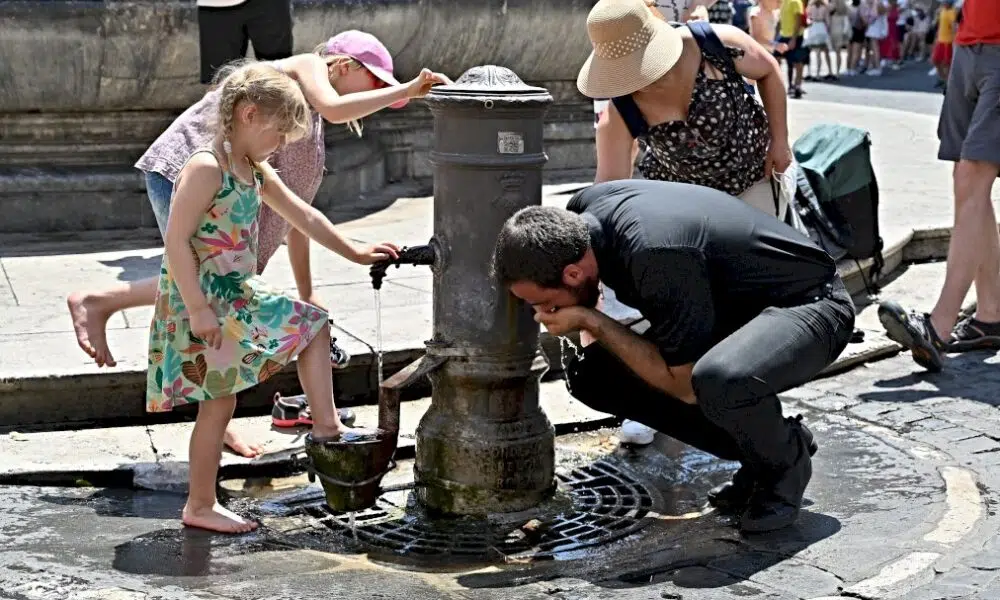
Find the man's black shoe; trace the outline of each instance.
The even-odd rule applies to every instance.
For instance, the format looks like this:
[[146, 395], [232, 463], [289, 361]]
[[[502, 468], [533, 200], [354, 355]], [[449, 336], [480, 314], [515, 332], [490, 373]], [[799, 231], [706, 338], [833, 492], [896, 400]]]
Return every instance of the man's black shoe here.
[[[720, 514], [739, 514], [746, 509], [754, 490], [755, 479], [747, 466], [742, 466], [734, 475], [732, 481], [721, 484], [711, 489], [707, 495], [709, 505], [713, 506]], [[787, 417], [786, 420], [797, 424], [807, 445], [811, 457], [818, 451], [818, 446], [811, 431], [802, 422], [801, 414], [794, 417]]]
[[812, 475], [811, 459], [807, 442], [803, 427], [799, 424], [795, 429], [799, 449], [797, 458], [793, 464], [783, 472], [769, 474], [758, 480], [748, 506], [741, 518], [740, 528], [743, 533], [761, 533], [781, 529], [794, 523], [799, 514], [804, 494]]
[[742, 465], [733, 476], [732, 480], [719, 485], [711, 489], [707, 495], [709, 505], [713, 506], [720, 514], [738, 514], [746, 508], [754, 489], [755, 479], [749, 467]]

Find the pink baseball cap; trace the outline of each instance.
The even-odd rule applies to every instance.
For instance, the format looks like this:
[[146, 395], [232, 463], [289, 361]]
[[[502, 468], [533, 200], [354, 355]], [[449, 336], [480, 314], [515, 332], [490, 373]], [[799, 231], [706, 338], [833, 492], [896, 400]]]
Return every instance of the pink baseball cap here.
[[[326, 52], [331, 55], [346, 55], [358, 61], [376, 77], [392, 87], [400, 84], [393, 74], [393, 60], [387, 48], [374, 36], [368, 33], [356, 30], [349, 30], [338, 34], [330, 38], [325, 45]], [[390, 108], [399, 109], [407, 105], [408, 100], [402, 100], [390, 105]]]

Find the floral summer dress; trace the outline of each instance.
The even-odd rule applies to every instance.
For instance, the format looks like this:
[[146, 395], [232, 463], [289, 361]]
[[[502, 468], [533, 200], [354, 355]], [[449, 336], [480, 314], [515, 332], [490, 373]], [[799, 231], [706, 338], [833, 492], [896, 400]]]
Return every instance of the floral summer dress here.
[[222, 328], [223, 340], [220, 350], [209, 348], [191, 332], [189, 316], [164, 253], [153, 319], [150, 327], [146, 409], [150, 412], [171, 411], [175, 406], [232, 395], [254, 386], [275, 374], [296, 357], [328, 322], [328, 313], [312, 305], [296, 300], [268, 287], [256, 276], [258, 227], [257, 222], [263, 176], [254, 170], [254, 185], [243, 183], [227, 171], [223, 171], [221, 188], [189, 243], [196, 259], [201, 287]]

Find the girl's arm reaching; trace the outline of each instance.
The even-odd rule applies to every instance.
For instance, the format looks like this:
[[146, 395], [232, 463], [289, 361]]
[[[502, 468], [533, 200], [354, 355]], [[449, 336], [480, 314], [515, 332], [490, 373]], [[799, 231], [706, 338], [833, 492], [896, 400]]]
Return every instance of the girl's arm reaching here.
[[313, 290], [310, 257], [310, 240], [305, 234], [294, 228], [287, 234], [287, 250], [290, 264], [298, 292], [301, 300], [323, 308]]
[[287, 60], [289, 65], [285, 71], [299, 83], [308, 102], [323, 118], [332, 123], [346, 123], [360, 119], [385, 108], [399, 101], [421, 97], [427, 94], [432, 86], [438, 84], [450, 84], [451, 80], [447, 76], [424, 69], [412, 81], [395, 86], [348, 94], [341, 96], [334, 89], [330, 82], [327, 62], [321, 56], [311, 54], [295, 56]]
[[222, 341], [221, 329], [217, 318], [200, 286], [198, 275], [199, 266], [190, 241], [195, 234], [199, 224], [221, 187], [222, 171], [217, 159], [209, 153], [198, 153], [189, 160], [180, 173], [175, 183], [165, 238], [165, 250], [171, 273], [189, 314], [192, 333], [205, 341], [208, 346], [218, 349]]
[[349, 241], [339, 234], [331, 222], [319, 211], [296, 196], [280, 179], [272, 167], [265, 162], [258, 165], [264, 175], [263, 200], [295, 228], [330, 250], [358, 264], [371, 264], [380, 260], [398, 257], [398, 246], [388, 243], [360, 246]]

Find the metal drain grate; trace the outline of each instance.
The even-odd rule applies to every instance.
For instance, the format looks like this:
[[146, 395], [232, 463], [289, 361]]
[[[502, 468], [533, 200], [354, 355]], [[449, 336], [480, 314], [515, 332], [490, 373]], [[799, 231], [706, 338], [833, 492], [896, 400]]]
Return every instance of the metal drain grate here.
[[434, 556], [444, 555], [467, 559], [532, 558], [549, 556], [607, 543], [637, 531], [650, 522], [645, 518], [658, 502], [658, 495], [650, 488], [638, 482], [608, 462], [601, 461], [576, 469], [567, 475], [559, 475], [560, 487], [571, 499], [573, 505], [559, 514], [538, 515], [530, 528], [523, 528], [524, 523], [503, 525], [476, 519], [429, 519], [414, 517], [383, 497], [375, 507], [355, 514], [353, 534], [350, 515], [330, 513], [323, 502], [300, 507], [296, 512], [311, 517], [315, 526], [325, 527], [345, 536], [355, 536], [365, 544], [403, 554]]

